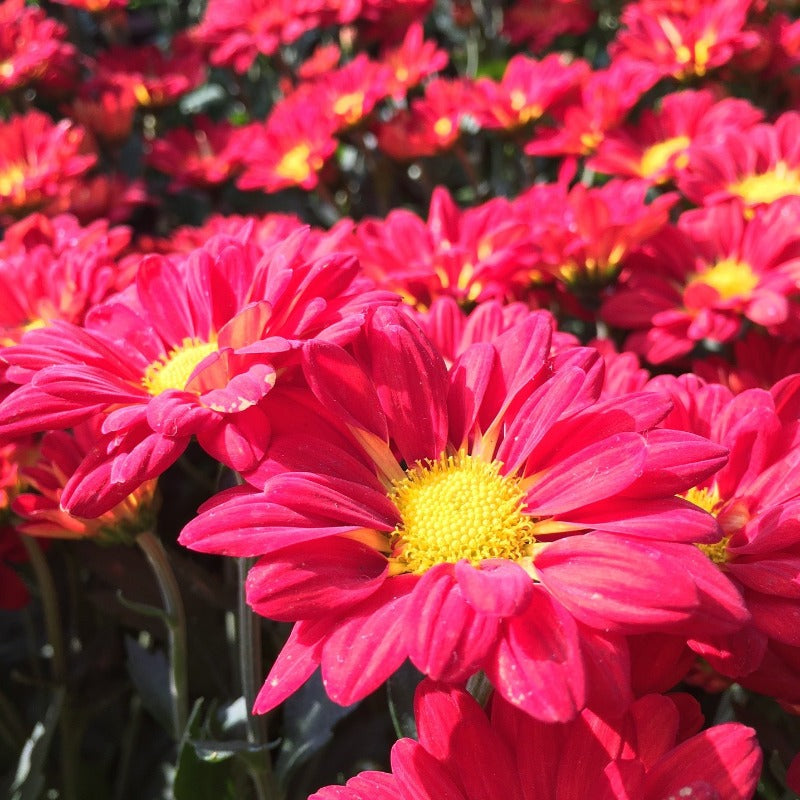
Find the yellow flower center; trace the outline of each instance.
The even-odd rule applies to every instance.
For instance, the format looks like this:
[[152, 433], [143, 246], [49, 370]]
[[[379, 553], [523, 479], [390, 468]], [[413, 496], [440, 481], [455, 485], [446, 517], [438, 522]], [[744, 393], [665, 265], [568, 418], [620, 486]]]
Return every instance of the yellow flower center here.
[[[715, 484], [710, 487], [701, 488], [693, 487], [683, 495], [685, 499], [716, 517], [724, 502], [720, 496], [717, 486]], [[698, 548], [714, 563], [720, 565], [725, 563], [728, 559], [727, 549], [731, 536], [723, 536], [718, 542], [707, 544], [697, 544]]]
[[313, 168], [318, 169], [322, 164], [318, 158], [312, 159], [309, 144], [301, 143], [289, 150], [280, 160], [275, 168], [276, 175], [299, 184], [308, 179]]
[[728, 186], [728, 190], [732, 193], [742, 197], [748, 204], [755, 205], [761, 203], [771, 203], [782, 197], [800, 194], [800, 169], [791, 169], [783, 162], [779, 162], [774, 169], [761, 174], [751, 175]]
[[677, 154], [686, 149], [690, 144], [689, 136], [679, 135], [653, 145], [645, 150], [640, 163], [640, 174], [644, 177], [652, 177], [663, 169], [667, 164], [672, 156]]
[[723, 300], [728, 300], [736, 296], [748, 297], [759, 282], [758, 276], [754, 273], [749, 264], [732, 259], [724, 259], [694, 278], [692, 283], [703, 283], [715, 289]]
[[18, 164], [11, 164], [0, 170], [0, 195], [7, 196], [18, 193], [25, 181], [25, 170]]
[[438, 137], [443, 138], [448, 137], [453, 131], [453, 122], [447, 117], [440, 117], [435, 123], [433, 127], [435, 133]]
[[540, 105], [533, 103], [529, 103], [526, 95], [521, 89], [515, 89], [510, 92], [510, 104], [512, 109], [517, 113], [520, 124], [525, 124], [542, 116], [543, 110]]
[[524, 492], [517, 479], [499, 474], [501, 463], [481, 461], [462, 451], [455, 455], [443, 455], [436, 461], [427, 461], [408, 470], [405, 478], [394, 483], [390, 495], [400, 514], [402, 521], [392, 536], [391, 574], [410, 573], [421, 574], [438, 563], [453, 563], [465, 559], [476, 565], [486, 559], [502, 558], [516, 561], [529, 556], [534, 540], [532, 533], [534, 521], [524, 513]]
[[583, 149], [584, 155], [593, 152], [602, 141], [604, 137], [603, 132], [593, 131], [588, 131], [580, 134], [580, 143]]
[[363, 116], [364, 92], [357, 92], [345, 94], [336, 99], [333, 105], [333, 110], [336, 115], [344, 120], [346, 124], [351, 125], [356, 123]]
[[181, 344], [173, 349], [165, 356], [149, 365], [146, 370], [142, 379], [142, 384], [149, 394], [156, 396], [169, 389], [183, 390], [196, 366], [210, 354], [217, 350], [216, 339], [206, 342], [186, 337]]

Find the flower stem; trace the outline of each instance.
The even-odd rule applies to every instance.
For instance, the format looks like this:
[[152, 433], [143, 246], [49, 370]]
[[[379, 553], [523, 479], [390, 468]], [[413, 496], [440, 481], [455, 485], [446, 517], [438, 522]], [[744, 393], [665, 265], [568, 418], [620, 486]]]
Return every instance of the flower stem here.
[[162, 543], [151, 531], [146, 531], [136, 536], [136, 542], [146, 557], [156, 578], [164, 607], [164, 619], [167, 626], [170, 670], [170, 692], [172, 703], [172, 712], [173, 732], [176, 742], [180, 740], [188, 720], [188, 669], [186, 623], [185, 613], [177, 581]]
[[[255, 615], [247, 605], [245, 586], [247, 574], [255, 559], [241, 558], [237, 560], [238, 582], [239, 586], [237, 611], [240, 679], [247, 709], [246, 724], [246, 733], [248, 742], [265, 746], [268, 739], [266, 719], [263, 715], [254, 716], [252, 712], [256, 695], [256, 683], [262, 672], [261, 653], [261, 627]], [[261, 770], [252, 770], [251, 775], [259, 799], [278, 797], [273, 788], [271, 761], [269, 754], [265, 751]]]
[[60, 754], [63, 796], [65, 800], [78, 800], [78, 776], [77, 769], [79, 762], [80, 736], [76, 736], [76, 726], [73, 718], [67, 683], [67, 668], [66, 651], [56, 589], [51, 570], [37, 539], [23, 534], [20, 538], [25, 548], [37, 582], [42, 608], [47, 641], [52, 649], [51, 670], [53, 683], [64, 690], [64, 700], [60, 715]]

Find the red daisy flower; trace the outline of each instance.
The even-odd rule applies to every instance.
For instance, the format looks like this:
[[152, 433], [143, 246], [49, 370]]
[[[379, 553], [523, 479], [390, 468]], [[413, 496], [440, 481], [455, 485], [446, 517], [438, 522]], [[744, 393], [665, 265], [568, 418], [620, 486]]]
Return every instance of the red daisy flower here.
[[275, 464], [261, 491], [242, 487], [217, 496], [181, 533], [180, 542], [196, 550], [238, 556], [263, 555], [248, 577], [247, 600], [260, 615], [297, 623], [255, 703], [259, 713], [277, 706], [320, 666], [327, 692], [344, 705], [368, 695], [408, 658], [432, 678], [457, 682], [482, 669], [505, 698], [541, 720], [569, 720], [588, 702], [618, 711], [631, 700], [624, 633], [736, 629], [743, 617], [739, 596], [694, 543], [719, 537], [712, 517], [676, 495], [724, 463], [724, 449], [693, 435], [651, 429], [670, 409], [656, 394], [640, 394], [598, 402], [603, 368], [597, 352], [577, 347], [551, 357], [552, 322], [537, 313], [492, 341], [467, 348], [450, 370], [416, 325], [398, 309], [380, 308], [373, 312], [354, 347], [358, 360], [334, 344], [310, 343], [303, 350], [304, 374], [328, 418], [273, 437], [270, 456]]
[[124, 228], [109, 228], [107, 221], [99, 220], [87, 228], [82, 228], [73, 216], [62, 215], [49, 219], [38, 213], [9, 227], [0, 246], [0, 342], [5, 346], [17, 343], [26, 331], [40, 328], [57, 319], [80, 324], [90, 308], [130, 283], [133, 273], [117, 268], [116, 258], [130, 241], [130, 231]]
[[548, 725], [529, 718], [494, 695], [488, 713], [465, 691], [426, 681], [417, 688], [414, 705], [419, 741], [406, 738], [396, 742], [391, 751], [392, 774], [368, 771], [351, 778], [345, 786], [328, 786], [314, 793], [308, 800], [416, 800], [445, 797], [449, 800], [583, 800], [588, 797], [598, 800], [750, 800], [759, 779], [762, 757], [753, 729], [737, 723], [726, 723], [695, 734], [700, 709], [689, 695], [649, 695], [636, 701], [623, 719], [610, 721], [586, 710], [570, 724]]
[[596, 20], [596, 12], [587, 0], [523, 0], [517, 0], [507, 11], [504, 17], [503, 33], [516, 45], [524, 44], [535, 53], [544, 50], [559, 36], [565, 34], [581, 35], [590, 29]]
[[239, 129], [232, 144], [232, 150], [243, 162], [243, 172], [237, 181], [237, 187], [244, 189], [262, 189], [267, 192], [274, 192], [287, 187], [298, 186], [304, 189], [313, 189], [319, 181], [319, 174], [327, 159], [336, 151], [337, 141], [334, 137], [336, 122], [323, 108], [296, 100], [285, 100], [277, 105], [264, 125], [258, 123]]
[[788, 198], [760, 212], [750, 222], [745, 221], [740, 203], [729, 203], [683, 214], [676, 228], [665, 229], [628, 260], [618, 288], [602, 305], [601, 315], [609, 324], [636, 331], [628, 340], [627, 347], [644, 356], [652, 363], [660, 363], [688, 354], [696, 343], [705, 339], [727, 343], [739, 333], [745, 318], [766, 328], [786, 322], [789, 306], [787, 297], [795, 291], [800, 270], [800, 239], [798, 233], [800, 202], [797, 198]]
[[758, 330], [750, 330], [741, 338], [736, 340], [732, 346], [731, 360], [716, 356], [692, 362], [692, 372], [709, 383], [717, 383], [727, 386], [735, 395], [749, 388], [769, 389], [780, 380], [794, 373], [800, 373], [800, 349], [796, 341], [780, 341], [774, 336]]
[[176, 36], [167, 52], [153, 45], [130, 47], [114, 46], [97, 57], [98, 80], [129, 87], [140, 106], [160, 108], [171, 105], [179, 97], [203, 83], [206, 76], [206, 66], [202, 51], [186, 37]]
[[746, 130], [762, 120], [764, 114], [745, 100], [728, 98], [717, 101], [711, 90], [677, 92], [664, 97], [658, 111], [644, 110], [636, 125], [629, 125], [608, 133], [586, 165], [592, 169], [612, 175], [644, 178], [656, 183], [662, 183], [672, 179], [688, 165], [691, 155], [691, 146], [695, 143], [707, 143], [726, 129]]
[[738, 198], [749, 208], [773, 202], [783, 197], [800, 195], [800, 113], [788, 112], [779, 117], [774, 124], [760, 124], [743, 131], [727, 129], [714, 141], [693, 148], [690, 165], [679, 177], [678, 186], [687, 197], [698, 204], [712, 205], [730, 198]]
[[559, 103], [567, 102], [585, 80], [590, 72], [589, 65], [583, 60], [570, 61], [559, 54], [551, 54], [539, 61], [520, 55], [515, 56], [509, 61], [501, 81], [496, 83], [488, 79], [479, 80], [477, 84], [486, 96], [486, 112], [485, 127], [511, 129], [525, 125], [536, 120]]
[[191, 127], [173, 129], [151, 143], [147, 161], [153, 167], [173, 178], [169, 188], [176, 191], [188, 186], [206, 187], [220, 184], [234, 176], [240, 170], [241, 150], [235, 141], [235, 128], [225, 120], [216, 123], [204, 115], [193, 118]]
[[427, 308], [437, 296], [448, 295], [461, 302], [471, 303], [489, 298], [511, 298], [520, 287], [527, 285], [530, 245], [529, 228], [522, 219], [514, 214], [508, 201], [499, 197], [480, 206], [462, 211], [458, 208], [445, 188], [437, 187], [433, 192], [427, 223], [407, 210], [395, 209], [384, 220], [368, 219], [356, 228], [355, 247], [365, 273], [381, 285], [399, 294], [406, 302], [419, 308]]
[[414, 22], [408, 29], [401, 44], [386, 50], [379, 61], [390, 69], [390, 76], [388, 80], [388, 93], [396, 99], [404, 98], [408, 90], [418, 84], [425, 78], [443, 69], [448, 64], [449, 56], [445, 50], [439, 49], [434, 41], [425, 40], [422, 23]]
[[131, 541], [136, 535], [153, 527], [157, 503], [155, 499], [156, 480], [146, 481], [130, 495], [108, 511], [93, 520], [76, 517], [63, 510], [60, 506], [64, 486], [89, 454], [102, 435], [96, 422], [77, 425], [71, 433], [60, 431], [49, 431], [42, 437], [37, 462], [20, 470], [20, 475], [25, 487], [14, 499], [11, 510], [23, 520], [16, 526], [20, 532], [38, 537], [59, 538], [75, 538], [96, 537], [106, 542], [119, 541]]
[[703, 76], [710, 70], [725, 64], [735, 55], [755, 47], [760, 43], [760, 36], [754, 31], [745, 29], [751, 0], [711, 0], [680, 11], [671, 10], [668, 2], [631, 3], [622, 11], [621, 20], [624, 26], [608, 50], [613, 60], [629, 61], [641, 72], [654, 75], [656, 80], [666, 76], [672, 76], [681, 80], [694, 76]]
[[0, 415], [0, 436], [13, 437], [36, 431], [73, 427], [77, 423], [101, 414], [103, 435], [67, 483], [60, 503], [77, 516], [92, 517], [107, 511], [175, 461], [194, 434], [209, 453], [237, 471], [253, 469], [264, 455], [270, 421], [258, 404], [276, 383], [278, 366], [289, 360], [298, 340], [319, 336], [334, 340], [350, 337], [362, 322], [361, 310], [373, 303], [390, 301], [389, 293], [374, 291], [360, 275], [356, 260], [346, 255], [310, 259], [302, 231], [262, 256], [256, 247], [220, 236], [180, 261], [153, 255], [141, 261], [132, 290], [93, 309], [82, 328], [58, 321], [27, 334], [20, 345], [3, 351], [8, 379], [23, 384], [4, 401]]
[[78, 96], [72, 101], [71, 116], [91, 131], [100, 140], [114, 144], [120, 143], [126, 140], [131, 132], [137, 107], [137, 100], [132, 87], [125, 83], [95, 79], [80, 83]]
[[86, 172], [95, 162], [96, 156], [88, 152], [88, 145], [84, 130], [67, 119], [55, 125], [48, 116], [38, 111], [30, 111], [22, 115], [13, 115], [7, 122], [0, 122], [0, 214], [20, 214], [49, 204], [50, 208], [61, 210], [77, 177]]
[[75, 52], [73, 47], [64, 41], [67, 35], [67, 28], [48, 16], [38, 7], [26, 5], [25, 0], [4, 0], [0, 5], [0, 92], [5, 92], [25, 86], [43, 75], [49, 63], [58, 56], [74, 58]]
[[[570, 286], [580, 288], [603, 286], [613, 281], [628, 254], [666, 225], [670, 208], [678, 198], [677, 193], [664, 194], [647, 204], [645, 198], [650, 187], [646, 181], [612, 180], [600, 188], [587, 188], [583, 183], [576, 184], [567, 194], [565, 186], [540, 184], [514, 200], [516, 218], [534, 220], [538, 268], [553, 275]], [[549, 202], [547, 210], [540, 210], [542, 195], [546, 191]]]
[[460, 137], [462, 125], [469, 115], [478, 123], [483, 121], [485, 113], [485, 99], [472, 80], [466, 79], [455, 80], [436, 78], [426, 85], [424, 97], [412, 101], [410, 112], [402, 112], [386, 123], [377, 127], [378, 146], [392, 157], [402, 160], [432, 155], [452, 147]]
[[[663, 423], [701, 435], [730, 449], [729, 463], [685, 493], [685, 497], [716, 516], [723, 534], [717, 543], [699, 545], [700, 550], [739, 588], [753, 621], [736, 633], [702, 638], [689, 644], [720, 672], [743, 683], [751, 673], [758, 682], [758, 690], [789, 702], [800, 702], [800, 679], [796, 679], [789, 696], [765, 689], [769, 676], [769, 663], [758, 672], [768, 643], [792, 648], [800, 655], [800, 636], [797, 631], [800, 563], [800, 532], [797, 521], [800, 510], [800, 431], [797, 420], [800, 407], [800, 375], [793, 375], [769, 392], [753, 388], [734, 396], [726, 387], [705, 384], [694, 376], [659, 376], [649, 385], [667, 392], [675, 407]], [[787, 686], [776, 686], [777, 691], [786, 692]]]
[[526, 145], [525, 152], [532, 155], [556, 156], [561, 155], [586, 155], [594, 152], [608, 131], [620, 125], [627, 114], [645, 92], [656, 82], [657, 78], [638, 71], [625, 61], [613, 62], [608, 69], [594, 72], [582, 86], [580, 103], [566, 107], [558, 127], [543, 127], [537, 130], [536, 138]]

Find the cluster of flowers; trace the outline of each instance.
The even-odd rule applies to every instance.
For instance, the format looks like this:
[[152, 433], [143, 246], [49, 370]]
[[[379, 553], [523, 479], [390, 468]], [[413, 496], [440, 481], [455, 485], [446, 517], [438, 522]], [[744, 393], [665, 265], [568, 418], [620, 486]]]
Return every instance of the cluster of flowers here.
[[[205, 553], [256, 560], [247, 580], [247, 603], [262, 617], [295, 624], [254, 703], [257, 714], [275, 709], [320, 669], [328, 696], [344, 706], [365, 698], [409, 660], [426, 676], [415, 697], [419, 741], [401, 739], [391, 751], [392, 774], [367, 772], [314, 798], [596, 798], [744, 800], [755, 795], [762, 759], [753, 730], [737, 722], [704, 728], [698, 705], [678, 684], [737, 684], [800, 712], [800, 111], [800, 23], [762, 0], [637, 0], [624, 6], [603, 69], [553, 44], [588, 33], [597, 19], [584, 0], [521, 0], [490, 20], [456, 0], [441, 14], [424, 0], [210, 1], [201, 21], [163, 47], [114, 44], [127, 32], [125, 2], [68, 4], [102, 16], [110, 46], [88, 53], [71, 42], [67, 26], [19, 0], [0, 3], [0, 86], [16, 112], [0, 123], [0, 211], [7, 225], [0, 249], [0, 499], [8, 524], [0, 534], [2, 605], [19, 608], [28, 598], [13, 565], [23, 558], [15, 531], [41, 537], [129, 537], [152, 527], [160, 478], [194, 439], [210, 458], [241, 476], [241, 484], [213, 495], [178, 537], [181, 546]], [[276, 70], [275, 100], [263, 119], [250, 112], [242, 89], [238, 115], [169, 126], [177, 100], [209, 82], [209, 63], [231, 79]], [[170, 176], [170, 190], [205, 191], [214, 212], [202, 226], [146, 230], [135, 214], [156, 204], [141, 175], [122, 175], [122, 152], [139, 141], [146, 167]], [[317, 189], [325, 208], [341, 217], [330, 229], [306, 226], [299, 216], [221, 214], [221, 190], [234, 186], [261, 194]], [[493, 30], [514, 52], [497, 75], [476, 77], [443, 47], [444, 30]], [[429, 198], [426, 218], [394, 201], [393, 176]], [[467, 188], [471, 206], [463, 209], [438, 175], [442, 166]], [[382, 216], [360, 214], [359, 194], [368, 185]], [[489, 682], [494, 692], [483, 708], [463, 687]], [[479, 169], [484, 152], [505, 182], [503, 193]], [[64, 112], [59, 122], [29, 103]]]

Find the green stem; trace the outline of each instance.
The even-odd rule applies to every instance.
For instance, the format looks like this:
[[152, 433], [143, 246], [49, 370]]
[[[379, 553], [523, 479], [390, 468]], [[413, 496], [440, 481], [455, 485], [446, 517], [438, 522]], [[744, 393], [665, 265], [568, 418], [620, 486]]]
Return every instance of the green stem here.
[[75, 726], [67, 684], [67, 668], [66, 651], [56, 589], [51, 570], [40, 546], [35, 538], [23, 535], [20, 538], [25, 548], [37, 582], [42, 608], [47, 639], [52, 649], [51, 672], [54, 684], [64, 690], [64, 701], [61, 711], [59, 724], [60, 730], [60, 754], [63, 796], [67, 800], [78, 800], [78, 779], [77, 768], [79, 763], [80, 737], [75, 735]]
[[[247, 605], [245, 586], [247, 575], [255, 560], [250, 558], [241, 558], [237, 560], [238, 581], [239, 585], [237, 614], [238, 621], [239, 667], [243, 694], [247, 708], [246, 725], [247, 740], [253, 744], [266, 745], [268, 738], [266, 717], [262, 715], [254, 716], [252, 710], [255, 702], [257, 681], [262, 673], [261, 645], [261, 626], [256, 616]], [[269, 753], [265, 751], [261, 770], [252, 770], [251, 775], [259, 800], [276, 797], [273, 787], [272, 765]]]
[[162, 543], [151, 531], [146, 531], [136, 536], [136, 542], [146, 557], [156, 578], [164, 607], [164, 617], [168, 632], [168, 642], [170, 669], [170, 693], [172, 701], [172, 710], [173, 732], [176, 741], [180, 740], [188, 720], [188, 668], [186, 622], [185, 613], [177, 581]]

